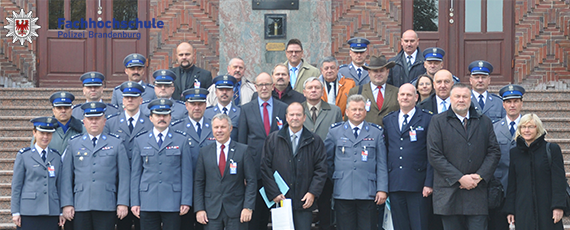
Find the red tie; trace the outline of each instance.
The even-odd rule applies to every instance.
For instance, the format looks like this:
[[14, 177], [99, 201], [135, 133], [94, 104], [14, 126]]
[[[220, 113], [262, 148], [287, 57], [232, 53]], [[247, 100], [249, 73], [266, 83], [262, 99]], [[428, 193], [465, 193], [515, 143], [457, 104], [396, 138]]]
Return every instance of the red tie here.
[[222, 143], [221, 148], [219, 160], [219, 169], [222, 176], [224, 175], [225, 168], [226, 164], [226, 161], [224, 151], [225, 146]]
[[378, 94], [376, 102], [379, 110], [381, 110], [384, 99], [382, 94], [381, 92], [382, 86], [377, 86], [378, 90]]
[[264, 102], [263, 105], [263, 121], [266, 134], [267, 135], [269, 135], [270, 131], [269, 115], [267, 107], [268, 103], [266, 102]]

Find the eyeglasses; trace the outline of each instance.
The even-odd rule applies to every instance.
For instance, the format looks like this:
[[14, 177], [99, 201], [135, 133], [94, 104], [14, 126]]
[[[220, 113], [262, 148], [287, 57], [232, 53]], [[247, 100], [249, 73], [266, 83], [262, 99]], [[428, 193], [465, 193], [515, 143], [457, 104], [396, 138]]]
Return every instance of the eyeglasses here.
[[289, 51], [285, 51], [289, 54], [300, 54], [304, 51], [301, 50], [297, 51], [293, 50], [287, 50]]
[[423, 82], [425, 83], [419, 83], [418, 86], [431, 86], [432, 84], [428, 82]]
[[534, 125], [523, 125], [525, 126], [520, 126], [521, 130], [524, 129], [534, 129], [538, 126]]
[[268, 87], [268, 88], [272, 86], [274, 84], [270, 83], [264, 83], [262, 84], [256, 84], [256, 86], [261, 88]]

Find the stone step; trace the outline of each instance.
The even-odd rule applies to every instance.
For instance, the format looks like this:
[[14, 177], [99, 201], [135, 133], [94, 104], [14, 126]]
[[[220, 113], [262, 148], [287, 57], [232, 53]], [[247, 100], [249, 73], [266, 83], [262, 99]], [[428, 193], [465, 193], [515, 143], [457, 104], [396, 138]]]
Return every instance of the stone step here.
[[[48, 96], [44, 96], [22, 97], [17, 98], [12, 96], [0, 96], [0, 108], [4, 108], [2, 107], [6, 106], [51, 106], [51, 103], [49, 101], [49, 95]], [[80, 96], [76, 96], [74, 103], [75, 104], [83, 103], [85, 101], [85, 97], [82, 95]], [[104, 102], [110, 103], [112, 94], [110, 93], [102, 98]]]
[[7, 127], [0, 127], [0, 137], [19, 137], [32, 136], [32, 125], [30, 122], [28, 127], [15, 127], [11, 126]]
[[5, 209], [0, 209], [0, 229], [4, 230], [4, 229], [8, 230], [9, 229], [16, 229], [16, 227], [12, 222], [12, 218], [10, 210], [10, 207], [9, 207]]
[[0, 183], [0, 196], [10, 196], [11, 194], [11, 183]]
[[[13, 174], [13, 171], [11, 170], [0, 170], [0, 183], [11, 183], [12, 178]], [[0, 208], [0, 209], [4, 209], [2, 208]]]
[[547, 137], [557, 139], [568, 138], [570, 133], [570, 128], [548, 128], [548, 127], [546, 128], [547, 132]]
[[9, 196], [0, 196], [0, 209], [10, 209], [10, 203], [11, 197]]
[[0, 159], [7, 158], [15, 158], [17, 154], [17, 152], [22, 148], [10, 148], [0, 147]]
[[40, 116], [52, 116], [53, 114], [52, 110], [52, 106], [47, 105], [45, 106], [4, 106], [0, 111], [0, 115], [3, 116], [31, 116], [35, 117]]
[[535, 114], [539, 117], [557, 117], [559, 118], [570, 117], [570, 107], [563, 107], [559, 108], [551, 107], [544, 107], [540, 106], [542, 107], [529, 108], [522, 110], [522, 114], [534, 113]]
[[[556, 143], [561, 146], [559, 147], [562, 149], [570, 149], [570, 139], [566, 138], [561, 138], [557, 139], [551, 138], [547, 138], [546, 141], [554, 143]], [[569, 172], [570, 174], [570, 171], [568, 171]]]
[[541, 118], [541, 122], [542, 121], [545, 128], [555, 127], [556, 128], [570, 128], [570, 117], [544, 117], [546, 118]]
[[[75, 88], [3, 88], [0, 91], [0, 97], [28, 98], [39, 97], [44, 97], [48, 99], [54, 93], [60, 91], [66, 91], [71, 93], [77, 98], [75, 99], [84, 98], [82, 88], [77, 87]], [[112, 95], [112, 92], [115, 86], [110, 86], [104, 89], [104, 95]], [[109, 96], [103, 96], [106, 97], [111, 97]]]
[[[4, 116], [0, 116], [0, 127], [30, 127], [31, 129], [31, 125], [30, 120], [36, 117], [37, 116], [21, 116], [23, 115], [8, 116], [2, 115]], [[3, 112], [1, 111], [0, 111], [1, 114]]]
[[[14, 166], [15, 158], [4, 158], [0, 159], [0, 170], [13, 170]], [[1, 197], [1, 193], [0, 195]]]
[[21, 148], [30, 146], [31, 141], [32, 139], [32, 137], [0, 137], [0, 147], [7, 148]]

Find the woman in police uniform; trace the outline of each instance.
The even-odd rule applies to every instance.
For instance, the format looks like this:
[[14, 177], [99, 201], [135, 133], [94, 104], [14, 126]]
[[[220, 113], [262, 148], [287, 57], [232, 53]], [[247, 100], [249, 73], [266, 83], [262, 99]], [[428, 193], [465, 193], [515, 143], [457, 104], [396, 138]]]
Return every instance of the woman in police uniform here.
[[56, 119], [52, 117], [39, 117], [31, 120], [34, 125], [33, 134], [35, 141], [32, 147], [23, 148], [18, 153], [14, 165], [12, 184], [11, 209], [14, 224], [20, 229], [25, 230], [57, 230], [64, 222], [64, 218], [59, 216], [61, 212], [59, 198], [59, 181], [62, 164], [60, 155], [57, 151], [48, 147], [57, 123]]

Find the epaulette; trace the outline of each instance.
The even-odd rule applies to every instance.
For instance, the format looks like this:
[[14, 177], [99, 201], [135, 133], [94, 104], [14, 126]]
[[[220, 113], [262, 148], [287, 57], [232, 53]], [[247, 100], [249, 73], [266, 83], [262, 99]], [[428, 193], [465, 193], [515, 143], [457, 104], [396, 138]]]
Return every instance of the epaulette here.
[[206, 109], [209, 109], [215, 107], [215, 105], [210, 105], [212, 106], [207, 106]]
[[185, 132], [181, 130], [175, 130], [175, 132], [180, 134], [184, 136], [186, 136], [186, 132]]
[[145, 100], [141, 103], [144, 104], [146, 104], [151, 102], [151, 100]]
[[151, 88], [155, 88], [156, 87], [152, 84], [148, 83], [147, 86]]
[[185, 103], [179, 100], [174, 100], [174, 102], [184, 105], [185, 105]]
[[148, 130], [142, 130], [142, 131], [136, 134], [135, 137], [138, 137], [148, 132]]
[[70, 137], [70, 140], [72, 140], [80, 136], [82, 136], [82, 133], [77, 133], [79, 134], [76, 134]]
[[19, 153], [23, 153], [32, 149], [30, 147], [26, 147], [21, 149], [20, 148]]
[[121, 85], [119, 85], [114, 88], [116, 90], [120, 90]]
[[393, 113], [398, 112], [401, 110], [396, 110], [394, 111], [389, 112], [386, 116], [387, 116]]
[[502, 97], [498, 95], [494, 94], [489, 94], [493, 97], [495, 97], [501, 100], [502, 100]]
[[334, 128], [339, 126], [343, 124], [345, 122], [338, 122], [333, 124], [332, 124], [330, 128]]
[[116, 134], [112, 133], [108, 133], [109, 136], [112, 136], [118, 139], [120, 139], [120, 136]]
[[340, 69], [341, 68], [348, 67], [348, 65], [346, 64], [342, 64], [344, 65], [340, 65], [339, 68]]
[[108, 103], [106, 103], [107, 106], [110, 106], [116, 109], [120, 108], [117, 106], [119, 105]]
[[374, 123], [368, 123], [370, 126], [378, 128], [380, 130], [382, 130], [382, 127]]
[[50, 148], [50, 151], [57, 153], [58, 155], [62, 155], [59, 153], [60, 152], [55, 149]]
[[117, 116], [120, 115], [120, 112], [116, 112], [118, 113], [111, 114], [106, 116], [106, 119], [109, 119]]
[[431, 115], [433, 115], [433, 112], [429, 110], [423, 109], [421, 109], [422, 112], [427, 113]]
[[80, 104], [76, 104], [72, 106], [72, 109], [76, 109], [74, 108], [79, 107], [83, 104], [81, 102]]
[[179, 119], [175, 121], [173, 121], [171, 122], [171, 126], [173, 126], [182, 122], [183, 120], [184, 119]]

